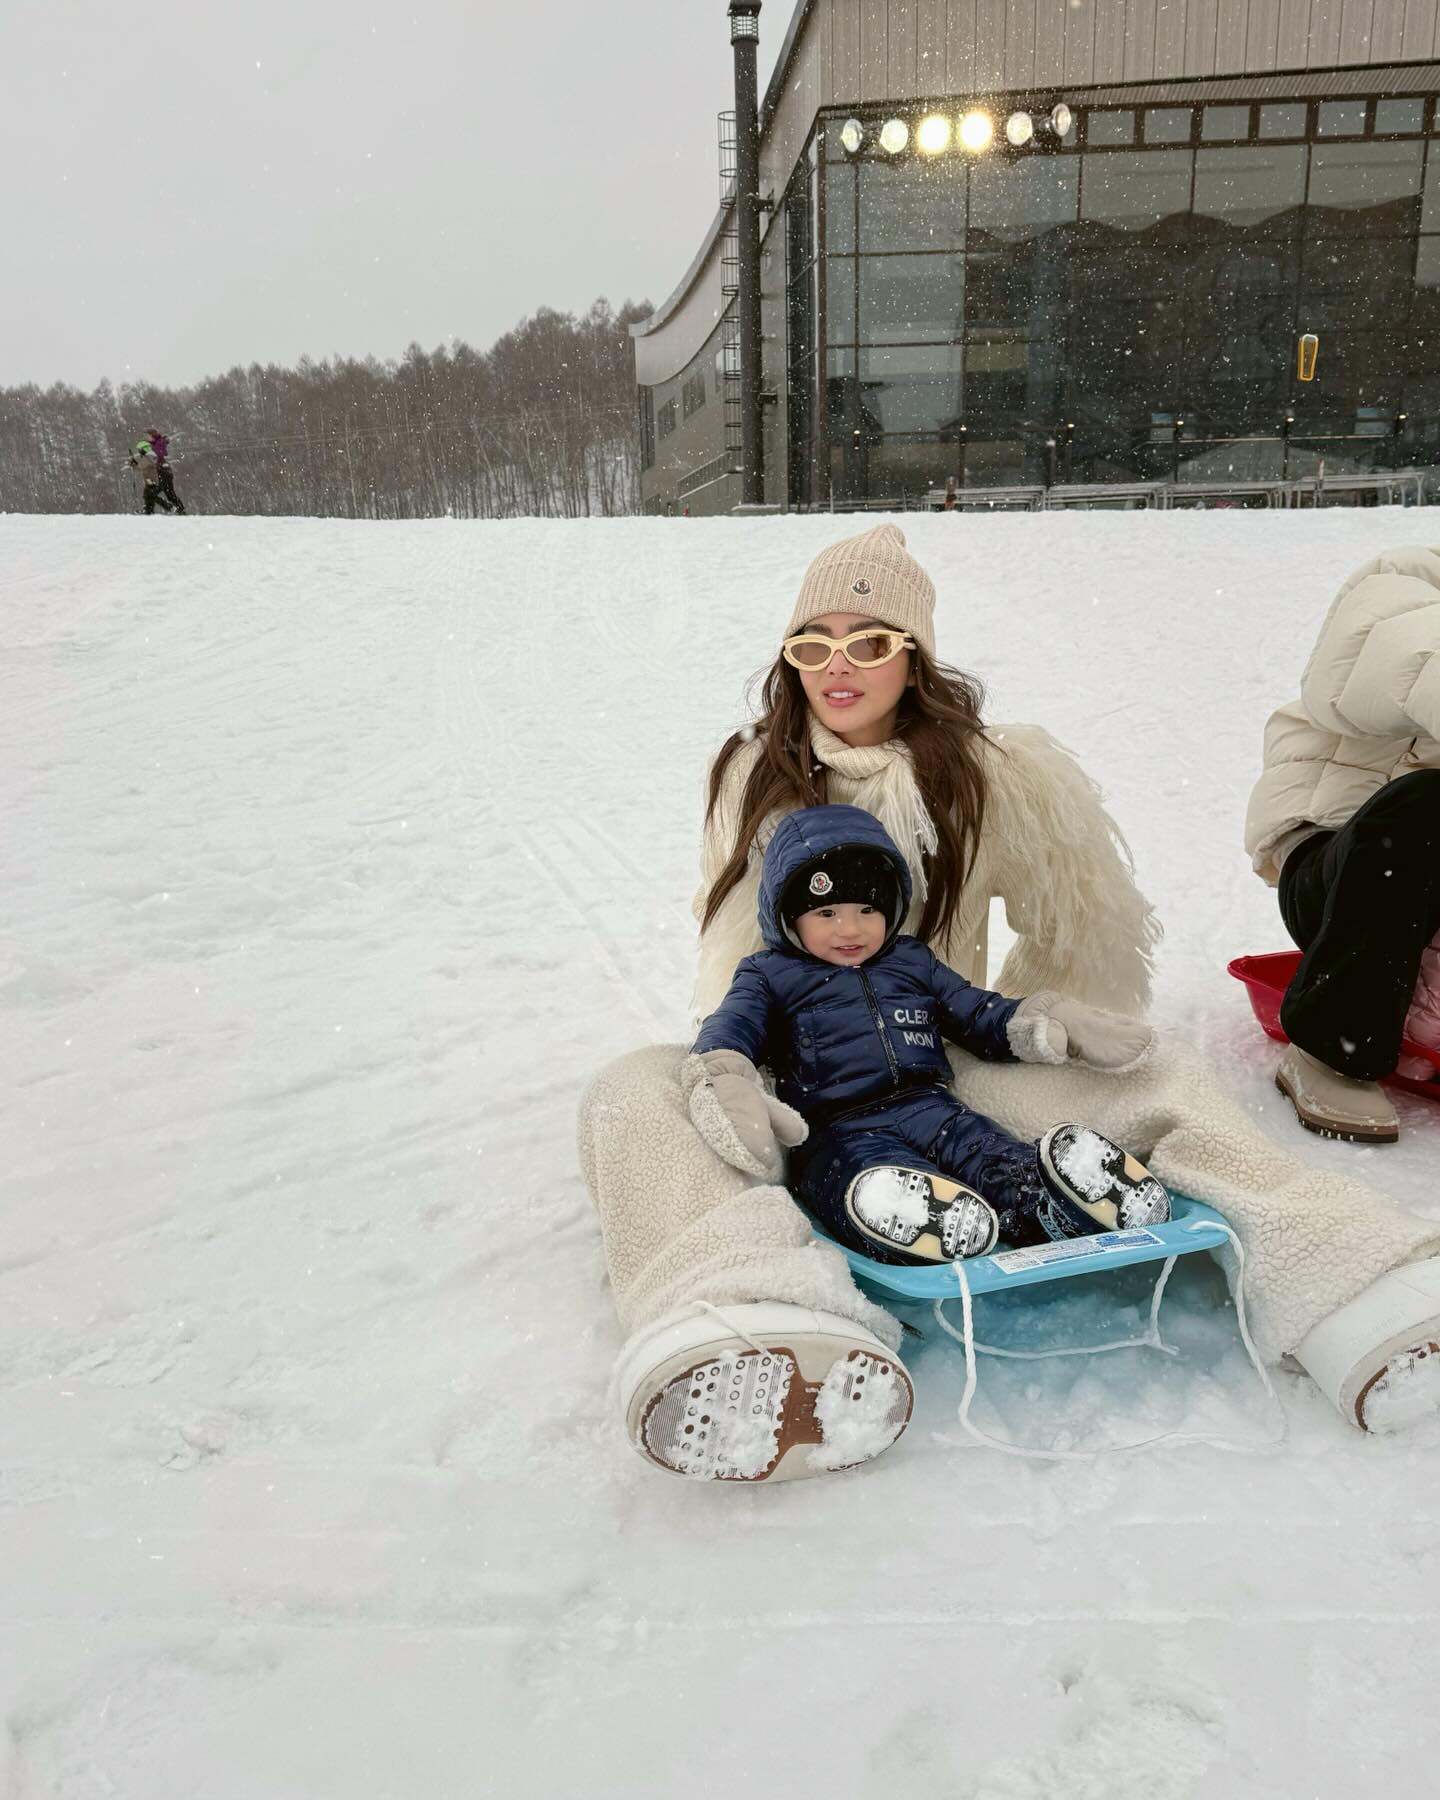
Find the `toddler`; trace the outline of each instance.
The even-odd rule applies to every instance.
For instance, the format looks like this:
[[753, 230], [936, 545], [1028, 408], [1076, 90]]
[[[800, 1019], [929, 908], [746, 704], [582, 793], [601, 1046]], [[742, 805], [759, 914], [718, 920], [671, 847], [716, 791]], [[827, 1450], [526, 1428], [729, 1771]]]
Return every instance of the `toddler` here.
[[[1069, 1123], [1055, 1125], [1035, 1143], [1023, 1143], [964, 1105], [954, 1092], [944, 1039], [986, 1059], [1058, 1064], [1073, 1058], [1097, 1070], [1133, 1068], [1153, 1041], [1150, 1027], [1048, 992], [1015, 1001], [969, 984], [900, 928], [912, 898], [908, 866], [877, 819], [854, 806], [826, 805], [790, 813], [780, 822], [765, 853], [758, 911], [767, 950], [743, 960], [721, 1005], [704, 1021], [681, 1076], [696, 1127], [728, 1162], [765, 1180], [779, 1177], [789, 1147], [791, 1182], [802, 1205], [838, 1241], [887, 1263], [938, 1262], [985, 1254], [1002, 1238], [1016, 1246], [1162, 1222], [1171, 1216], [1166, 1190], [1136, 1159], [1094, 1131]], [[776, 1094], [764, 1090], [757, 1064], [773, 1073]]]

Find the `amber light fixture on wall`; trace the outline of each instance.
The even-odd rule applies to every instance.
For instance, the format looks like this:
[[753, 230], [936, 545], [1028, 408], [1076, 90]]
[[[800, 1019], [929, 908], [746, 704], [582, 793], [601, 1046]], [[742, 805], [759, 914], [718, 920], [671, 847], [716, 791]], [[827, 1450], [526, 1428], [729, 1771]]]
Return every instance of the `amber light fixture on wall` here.
[[1297, 376], [1300, 381], [1307, 382], [1313, 381], [1315, 377], [1319, 345], [1319, 339], [1316, 334], [1306, 333], [1299, 336], [1297, 348]]

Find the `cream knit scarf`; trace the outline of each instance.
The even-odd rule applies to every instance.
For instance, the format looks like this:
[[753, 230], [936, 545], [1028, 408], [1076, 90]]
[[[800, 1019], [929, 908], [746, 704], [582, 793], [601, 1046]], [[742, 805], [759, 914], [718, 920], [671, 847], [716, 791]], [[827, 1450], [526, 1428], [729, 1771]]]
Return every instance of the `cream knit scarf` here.
[[[818, 761], [854, 786], [844, 801], [869, 812], [880, 821], [906, 860], [912, 877], [914, 910], [922, 908], [928, 891], [923, 858], [936, 855], [940, 841], [919, 789], [910, 752], [903, 742], [894, 739], [878, 746], [852, 747], [811, 717], [811, 747]], [[831, 783], [832, 798], [840, 799]]]
[[[877, 817], [905, 858], [912, 880], [912, 906], [907, 918], [907, 929], [917, 920], [928, 890], [922, 856], [938, 850], [938, 837], [915, 780], [910, 753], [901, 743], [893, 740], [879, 746], [854, 748], [812, 719], [810, 737], [813, 756], [838, 778], [828, 783], [830, 800], [857, 806]], [[762, 823], [746, 877], [730, 892], [700, 943], [692, 1008], [697, 1021], [719, 1004], [741, 959], [763, 948], [756, 917], [760, 855], [783, 815], [777, 813]], [[738, 769], [735, 775], [737, 795], [741, 780]]]

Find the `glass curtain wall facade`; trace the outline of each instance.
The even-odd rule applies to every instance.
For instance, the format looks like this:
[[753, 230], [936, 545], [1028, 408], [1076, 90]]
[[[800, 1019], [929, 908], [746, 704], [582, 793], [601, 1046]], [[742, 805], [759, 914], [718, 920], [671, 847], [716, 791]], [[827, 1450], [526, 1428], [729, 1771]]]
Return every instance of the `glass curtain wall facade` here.
[[[841, 118], [822, 118], [818, 134], [818, 239], [811, 206], [792, 208], [787, 223], [791, 504], [912, 496], [955, 477], [967, 487], [1074, 481], [1257, 480], [1440, 460], [1440, 115], [1426, 97], [1096, 107], [1079, 113], [1068, 136], [1011, 151], [999, 131], [988, 151], [886, 155], [876, 140], [884, 115], [866, 116], [858, 155], [840, 145]], [[1297, 378], [1301, 334], [1319, 337], [1314, 381]], [[811, 442], [802, 478], [792, 464]]]

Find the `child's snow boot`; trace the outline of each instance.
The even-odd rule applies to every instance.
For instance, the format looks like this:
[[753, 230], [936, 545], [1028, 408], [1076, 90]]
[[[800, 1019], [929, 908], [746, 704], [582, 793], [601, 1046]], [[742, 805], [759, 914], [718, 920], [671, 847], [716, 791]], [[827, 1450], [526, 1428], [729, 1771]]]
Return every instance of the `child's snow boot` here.
[[862, 1172], [851, 1182], [845, 1197], [846, 1214], [852, 1225], [874, 1249], [878, 1260], [901, 1263], [947, 1262], [986, 1254], [996, 1242], [999, 1228], [996, 1213], [986, 1200], [963, 1184], [934, 1172], [893, 1166], [879, 1166]]
[[1039, 1208], [1039, 1222], [1051, 1240], [1136, 1228], [1168, 1222], [1171, 1212], [1167, 1191], [1138, 1160], [1093, 1130], [1071, 1124], [1053, 1126], [1037, 1143], [1038, 1163], [1049, 1201]]
[[883, 1343], [864, 1327], [843, 1317], [782, 1302], [751, 1302], [718, 1307], [699, 1302], [678, 1309], [632, 1337], [621, 1356], [616, 1375], [631, 1443], [656, 1466], [699, 1480], [746, 1482], [795, 1479], [849, 1468], [879, 1455], [899, 1438], [910, 1418], [914, 1397], [907, 1371]]

